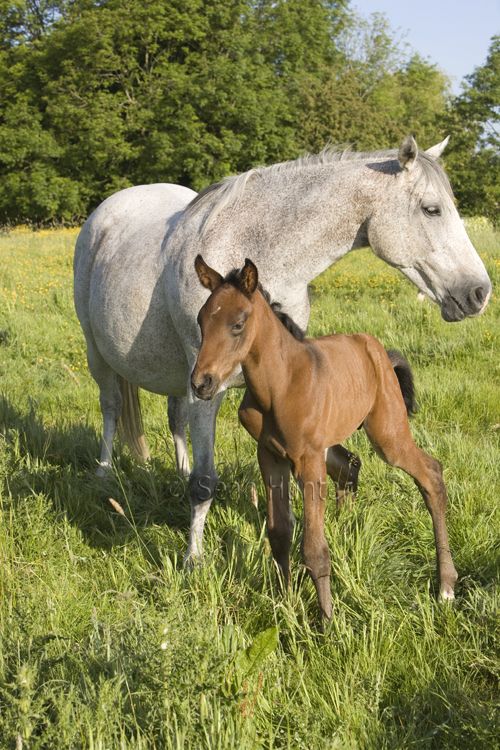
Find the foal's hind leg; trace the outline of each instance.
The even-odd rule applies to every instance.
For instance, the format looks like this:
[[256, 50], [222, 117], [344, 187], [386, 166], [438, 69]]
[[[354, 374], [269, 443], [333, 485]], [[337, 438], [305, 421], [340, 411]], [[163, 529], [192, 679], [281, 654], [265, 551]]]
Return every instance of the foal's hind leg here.
[[170, 396], [168, 399], [168, 415], [169, 427], [173, 437], [175, 450], [177, 469], [179, 473], [186, 477], [189, 476], [190, 471], [187, 444], [187, 429], [188, 423], [187, 398]]
[[335, 484], [337, 489], [337, 508], [340, 509], [345, 499], [348, 507], [351, 507], [356, 497], [358, 482], [358, 476], [361, 466], [361, 459], [357, 456], [346, 449], [341, 445], [334, 445], [327, 449], [325, 458], [326, 468], [328, 474]]
[[437, 570], [440, 587], [440, 600], [454, 600], [454, 586], [458, 576], [454, 566], [449, 546], [445, 515], [447, 500], [446, 488], [444, 483], [441, 463], [422, 450], [414, 443], [405, 413], [397, 419], [393, 420], [393, 409], [389, 408], [384, 415], [380, 410], [365, 421], [366, 432], [378, 455], [391, 465], [402, 469], [413, 478], [422, 495], [427, 508], [432, 518], [437, 556]]
[[96, 381], [100, 389], [100, 402], [103, 421], [103, 437], [99, 467], [96, 472], [98, 476], [103, 477], [112, 470], [113, 445], [117, 424], [122, 410], [122, 397], [117, 374], [103, 359], [94, 342], [87, 337], [87, 358], [90, 372]]
[[[274, 559], [281, 569], [287, 590], [289, 588], [291, 575], [290, 562], [290, 550], [292, 535], [292, 526], [290, 516], [290, 467], [288, 461], [272, 453], [262, 446], [258, 445], [257, 455], [266, 492], [267, 500], [267, 525], [268, 535]], [[278, 578], [278, 588], [280, 583]]]

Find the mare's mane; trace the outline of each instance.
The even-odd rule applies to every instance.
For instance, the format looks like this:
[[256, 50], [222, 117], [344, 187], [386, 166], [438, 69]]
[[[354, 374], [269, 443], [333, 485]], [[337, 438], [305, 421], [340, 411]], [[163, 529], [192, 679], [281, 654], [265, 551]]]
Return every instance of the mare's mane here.
[[[281, 303], [277, 302], [271, 302], [270, 294], [259, 283], [258, 288], [265, 300], [272, 310], [275, 315], [285, 328], [299, 341], [303, 341], [305, 337], [305, 333], [293, 320], [287, 313], [283, 312]], [[221, 282], [238, 288], [241, 276], [241, 269], [232, 269]]]
[[[249, 184], [259, 181], [264, 183], [279, 176], [298, 174], [320, 166], [331, 165], [335, 170], [353, 162], [366, 162], [367, 168], [393, 175], [401, 170], [398, 161], [398, 150], [394, 149], [369, 152], [353, 152], [350, 146], [337, 146], [328, 144], [319, 154], [307, 154], [296, 159], [268, 166], [258, 166], [238, 175], [230, 176], [203, 189], [186, 207], [183, 214], [188, 218], [199, 211], [205, 211], [200, 229], [201, 233], [205, 232], [209, 226], [224, 209], [240, 200]], [[437, 189], [446, 193], [453, 199], [453, 192], [448, 179], [438, 160], [422, 151], [418, 151], [417, 161], [421, 169], [418, 177], [411, 183], [411, 196], [422, 181], [433, 184]]]

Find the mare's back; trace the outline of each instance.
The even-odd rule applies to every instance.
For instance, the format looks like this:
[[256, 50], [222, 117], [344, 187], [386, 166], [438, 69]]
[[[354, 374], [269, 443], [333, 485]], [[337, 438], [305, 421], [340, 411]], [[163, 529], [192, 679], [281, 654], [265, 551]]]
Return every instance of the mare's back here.
[[128, 247], [134, 247], [138, 250], [152, 242], [157, 245], [162, 243], [174, 217], [182, 212], [189, 202], [196, 196], [195, 192], [182, 186], [166, 184], [156, 184], [132, 187], [114, 194], [104, 201], [89, 217], [82, 228], [75, 247], [75, 274], [89, 262], [101, 248], [109, 258], [117, 251], [126, 252]]
[[91, 291], [91, 282], [94, 287], [102, 281], [108, 286], [126, 287], [133, 279], [140, 284], [142, 274], [147, 285], [153, 283], [157, 274], [157, 263], [167, 232], [196, 193], [181, 186], [166, 184], [158, 184], [133, 187], [119, 192], [111, 196], [96, 209], [83, 226], [76, 243], [74, 263], [75, 293], [75, 304], [79, 318], [88, 316], [88, 307]]

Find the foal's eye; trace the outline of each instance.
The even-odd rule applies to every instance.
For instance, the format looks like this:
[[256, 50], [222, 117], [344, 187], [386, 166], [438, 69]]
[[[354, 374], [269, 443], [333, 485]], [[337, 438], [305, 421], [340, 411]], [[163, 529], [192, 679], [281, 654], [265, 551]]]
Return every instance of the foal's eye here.
[[242, 331], [244, 327], [245, 323], [244, 322], [240, 322], [236, 324], [235, 323], [232, 327], [232, 331], [235, 333], [238, 333]]
[[423, 210], [426, 215], [431, 216], [439, 216], [441, 215], [441, 211], [439, 207], [440, 206], [433, 205], [429, 205], [431, 206], [427, 206], [423, 207]]

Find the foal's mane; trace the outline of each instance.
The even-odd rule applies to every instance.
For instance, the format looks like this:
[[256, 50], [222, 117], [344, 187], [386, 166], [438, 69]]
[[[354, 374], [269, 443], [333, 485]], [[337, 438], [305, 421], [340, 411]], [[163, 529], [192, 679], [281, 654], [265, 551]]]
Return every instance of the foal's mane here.
[[[320, 166], [331, 165], [335, 170], [353, 162], [366, 162], [367, 166], [377, 171], [393, 174], [401, 171], [398, 162], [398, 149], [369, 152], [354, 152], [350, 146], [328, 144], [319, 154], [305, 154], [297, 159], [268, 166], [258, 166], [238, 175], [230, 176], [205, 188], [189, 203], [184, 211], [184, 216], [189, 217], [201, 210], [206, 210], [200, 230], [203, 234], [220, 213], [230, 205], [236, 205], [243, 195], [248, 184], [258, 181], [264, 182], [285, 174], [292, 175], [311, 170]], [[422, 181], [433, 184], [436, 188], [445, 192], [453, 199], [453, 192], [448, 179], [438, 160], [422, 151], [418, 151], [417, 162], [421, 168], [419, 176], [412, 183], [411, 192], [412, 196]]]
[[[305, 337], [305, 333], [294, 321], [287, 313], [283, 312], [281, 303], [277, 302], [271, 302], [271, 296], [259, 283], [258, 288], [267, 303], [270, 307], [274, 314], [286, 329], [299, 341], [303, 341]], [[239, 284], [241, 276], [241, 269], [233, 269], [227, 274], [221, 283], [226, 284], [239, 288]]]

